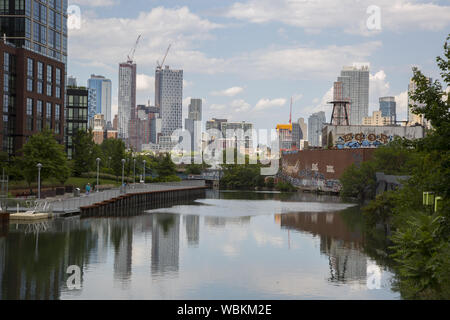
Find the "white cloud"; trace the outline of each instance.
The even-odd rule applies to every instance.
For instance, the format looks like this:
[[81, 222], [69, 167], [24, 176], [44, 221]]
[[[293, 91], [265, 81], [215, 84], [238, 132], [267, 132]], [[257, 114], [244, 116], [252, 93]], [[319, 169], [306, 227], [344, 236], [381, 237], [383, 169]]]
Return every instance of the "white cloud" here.
[[236, 86], [224, 90], [218, 91], [213, 91], [211, 94], [214, 96], [220, 96], [233, 97], [243, 92], [244, 90], [244, 88]]
[[329, 28], [340, 29], [348, 33], [355, 33], [365, 35], [376, 34], [380, 33], [368, 30], [367, 21], [370, 15], [366, 12], [368, 7], [375, 4], [381, 9], [381, 29], [393, 30], [397, 31], [404, 30], [409, 31], [413, 29], [436, 30], [444, 30], [450, 23], [450, 6], [433, 3], [420, 3], [416, 0], [379, 0], [375, 3], [371, 0], [317, 0], [313, 1], [297, 0], [281, 0], [277, 1], [265, 0], [250, 0], [243, 2], [236, 2], [226, 11], [225, 16], [255, 23], [280, 22], [291, 26], [303, 28], [307, 33], [316, 33]]
[[350, 65], [355, 61], [365, 61], [383, 44], [379, 41], [371, 41], [353, 45], [344, 45], [342, 46], [332, 45], [320, 48], [316, 48], [308, 46], [300, 46], [288, 48], [279, 48], [271, 47], [263, 50], [259, 50], [242, 56], [230, 59], [227, 71], [258, 78], [273, 79], [274, 77], [295, 79], [296, 80], [309, 80], [313, 78], [326, 79], [334, 78], [339, 71], [342, 65]]
[[240, 113], [249, 111], [251, 108], [250, 104], [246, 102], [242, 99], [237, 99], [239, 100], [233, 100], [230, 105], [231, 105], [232, 111], [236, 113]]
[[144, 74], [137, 74], [137, 80], [136, 78], [137, 84], [136, 86], [138, 91], [149, 91], [154, 92], [155, 80], [155, 78]]
[[209, 73], [220, 68], [220, 60], [207, 58], [203, 53], [195, 50], [197, 42], [213, 38], [211, 31], [222, 26], [204, 19], [193, 13], [186, 7], [171, 9], [157, 7], [148, 12], [142, 12], [135, 18], [102, 18], [82, 16], [82, 27], [78, 30], [70, 30], [69, 43], [72, 62], [84, 66], [91, 66], [102, 67], [111, 71], [116, 71], [119, 61], [125, 61], [138, 35], [143, 35], [137, 48], [134, 59], [139, 68], [155, 68], [157, 59], [161, 61], [167, 47], [171, 42], [172, 48], [165, 62], [175, 68], [180, 67], [188, 71], [194, 70]]
[[374, 74], [370, 74], [369, 83], [370, 92], [369, 93], [370, 100], [369, 103], [369, 117], [373, 111], [379, 110], [379, 98], [381, 97], [388, 96], [390, 91], [390, 85], [387, 80], [387, 76], [383, 69]]
[[282, 98], [278, 98], [276, 99], [260, 99], [257, 103], [254, 109], [256, 111], [260, 111], [269, 109], [275, 107], [280, 107], [285, 105], [286, 103], [286, 99]]
[[215, 111], [220, 111], [226, 109], [226, 105], [222, 104], [214, 104], [210, 105], [209, 109]]

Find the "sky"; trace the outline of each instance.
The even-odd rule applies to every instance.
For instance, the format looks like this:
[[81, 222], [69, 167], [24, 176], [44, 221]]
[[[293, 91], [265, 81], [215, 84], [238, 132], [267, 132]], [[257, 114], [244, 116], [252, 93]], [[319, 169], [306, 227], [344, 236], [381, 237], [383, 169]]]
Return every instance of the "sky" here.
[[112, 80], [113, 85], [112, 114], [117, 114], [118, 105], [118, 64], [126, 60], [139, 35], [143, 35], [134, 56], [137, 67], [137, 104], [154, 104], [154, 79], [157, 62], [162, 60], [170, 43], [171, 47], [165, 63], [174, 69], [184, 69], [183, 112], [185, 119], [190, 98], [203, 98], [203, 122], [213, 117], [253, 123], [257, 129], [272, 129], [279, 123], [288, 123], [291, 97], [293, 101], [292, 119], [307, 118], [314, 112], [325, 111], [329, 121], [332, 107], [326, 103], [332, 99], [332, 87], [343, 66], [365, 63], [370, 65], [370, 114], [379, 108], [378, 98], [384, 96], [396, 96], [398, 120], [407, 120], [407, 90], [413, 66], [417, 66], [429, 77], [440, 79], [435, 57], [443, 55], [443, 45], [450, 30], [450, 1], [390, 0], [242, 0], [238, 1], [194, 0], [69, 0], [69, 4], [80, 8], [80, 24], [71, 22], [74, 27], [69, 27], [68, 75], [76, 76], [79, 85], [86, 85], [91, 74], [100, 74]]

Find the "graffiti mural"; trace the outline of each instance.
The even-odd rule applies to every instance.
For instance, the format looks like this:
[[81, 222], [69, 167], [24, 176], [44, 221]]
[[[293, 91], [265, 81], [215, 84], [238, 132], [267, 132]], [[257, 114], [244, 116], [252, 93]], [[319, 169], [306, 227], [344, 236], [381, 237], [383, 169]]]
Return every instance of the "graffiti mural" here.
[[372, 147], [375, 148], [381, 145], [386, 145], [394, 140], [394, 136], [390, 135], [380, 134], [379, 135], [372, 133], [368, 134], [360, 133], [355, 134], [349, 133], [338, 137], [335, 143], [337, 149], [345, 149], [368, 148]]
[[[278, 175], [278, 177], [286, 181], [290, 182], [293, 186], [298, 187], [304, 189], [338, 193], [342, 187], [338, 179], [326, 179], [323, 173], [318, 170], [318, 164], [312, 164], [310, 168], [302, 168], [300, 160], [298, 160], [292, 167], [287, 161], [283, 161], [282, 167], [282, 171]], [[334, 171], [334, 166], [328, 165], [326, 170]]]

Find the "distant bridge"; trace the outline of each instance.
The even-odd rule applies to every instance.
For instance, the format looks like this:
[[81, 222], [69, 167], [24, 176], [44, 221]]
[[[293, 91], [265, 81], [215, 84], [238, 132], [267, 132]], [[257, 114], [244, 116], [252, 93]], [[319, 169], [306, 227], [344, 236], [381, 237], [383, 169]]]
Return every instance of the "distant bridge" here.
[[219, 188], [220, 180], [223, 176], [223, 170], [219, 169], [207, 169], [209, 170], [205, 170], [199, 175], [190, 175], [188, 176], [188, 180], [204, 180], [206, 185], [207, 186], [214, 189], [218, 189]]

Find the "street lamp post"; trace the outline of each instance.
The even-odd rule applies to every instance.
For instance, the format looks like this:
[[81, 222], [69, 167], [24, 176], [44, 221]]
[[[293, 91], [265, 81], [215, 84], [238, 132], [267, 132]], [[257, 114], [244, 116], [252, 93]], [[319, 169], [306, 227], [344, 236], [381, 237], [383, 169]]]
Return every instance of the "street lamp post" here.
[[124, 168], [126, 160], [124, 159], [120, 160], [122, 161], [122, 187], [124, 184]]
[[102, 159], [98, 158], [96, 159], [97, 163], [97, 178], [96, 191], [99, 192], [98, 188], [99, 182], [99, 164], [101, 160]]
[[134, 163], [133, 170], [133, 184], [135, 184], [135, 176], [136, 178], [135, 170], [136, 164], [136, 160], [134, 157], [133, 162]]
[[146, 160], [143, 160], [143, 173], [144, 185], [146, 182], [146, 177], [145, 173], [146, 165]]
[[38, 199], [42, 198], [41, 197], [41, 187], [40, 174], [42, 166], [42, 164], [40, 163], [37, 164], [38, 172]]

